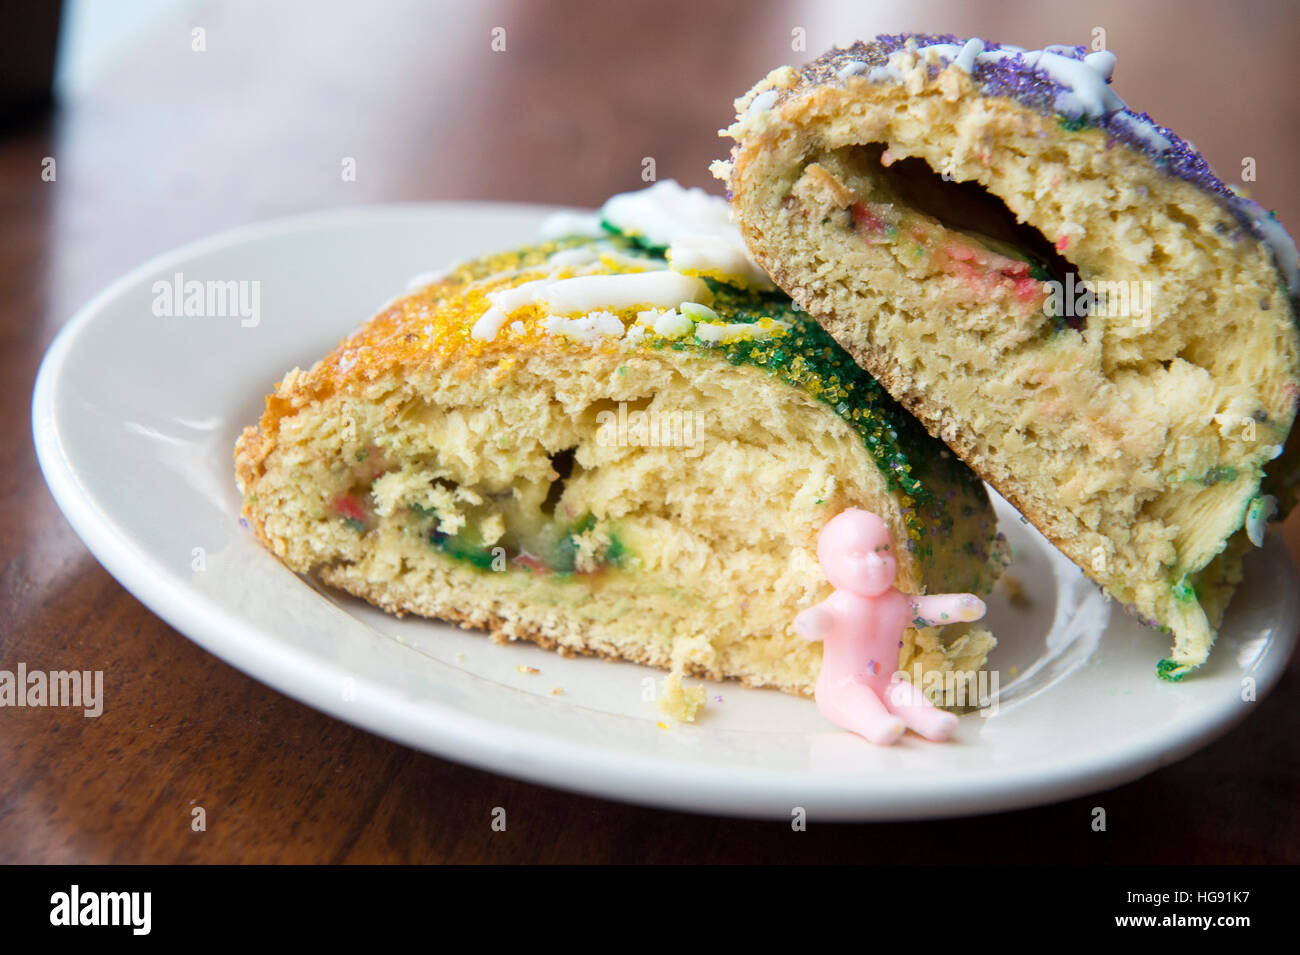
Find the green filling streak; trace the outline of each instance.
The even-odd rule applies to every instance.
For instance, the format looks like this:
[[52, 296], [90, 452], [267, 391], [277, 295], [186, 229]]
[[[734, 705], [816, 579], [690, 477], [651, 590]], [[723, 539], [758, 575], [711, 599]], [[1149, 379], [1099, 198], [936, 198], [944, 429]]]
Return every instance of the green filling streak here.
[[629, 556], [629, 552], [616, 534], [610, 533], [610, 542], [606, 550], [604, 557], [604, 561], [607, 565], [618, 568], [622, 568], [625, 557]]
[[491, 570], [494, 558], [492, 552], [479, 541], [473, 540], [478, 535], [466, 533], [451, 535], [443, 534], [435, 529], [430, 533], [429, 541], [440, 553], [471, 564], [483, 570]]
[[[482, 570], [491, 570], [498, 555], [483, 543], [477, 529], [469, 527], [454, 535], [442, 533], [435, 527], [426, 534], [430, 545], [443, 554], [468, 563]], [[598, 521], [594, 515], [589, 513], [566, 526], [560, 525], [562, 529], [554, 542], [545, 546], [537, 557], [551, 572], [559, 576], [568, 576], [575, 573], [578, 550], [577, 538], [594, 527]], [[609, 546], [600, 562], [603, 566], [620, 568], [628, 554], [626, 547], [617, 536], [611, 533]], [[413, 503], [409, 506], [416, 513], [427, 517], [434, 512]], [[524, 566], [525, 571], [532, 572], [532, 568]]]
[[1211, 486], [1223, 482], [1230, 482], [1236, 479], [1238, 475], [1238, 471], [1235, 467], [1228, 465], [1212, 467], [1198, 482], [1206, 486]]

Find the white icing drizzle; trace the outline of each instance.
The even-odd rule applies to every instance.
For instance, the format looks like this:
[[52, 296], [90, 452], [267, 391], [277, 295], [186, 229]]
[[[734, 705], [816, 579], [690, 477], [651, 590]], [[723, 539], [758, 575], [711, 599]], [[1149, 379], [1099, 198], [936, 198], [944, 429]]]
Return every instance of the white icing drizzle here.
[[615, 195], [601, 209], [604, 219], [623, 233], [639, 237], [649, 244], [667, 248], [670, 265], [673, 269], [694, 273], [764, 291], [774, 289], [775, 285], [751, 258], [739, 231], [731, 220], [730, 206], [725, 200], [696, 188], [685, 189], [669, 178], [640, 191]]
[[636, 271], [660, 270], [664, 267], [661, 260], [644, 256], [630, 255], [614, 249], [610, 248], [600, 250], [599, 261], [603, 264]]
[[1294, 240], [1277, 220], [1266, 211], [1259, 203], [1241, 196], [1236, 196], [1231, 200], [1234, 206], [1249, 218], [1264, 242], [1270, 249], [1292, 295], [1300, 295], [1300, 255]]
[[755, 96], [745, 111], [742, 121], [756, 119], [762, 114], [771, 110], [779, 95], [779, 90], [769, 89]]
[[[606, 241], [556, 251], [546, 260], [546, 264], [556, 270], [567, 268], [579, 274], [599, 272], [602, 266], [613, 269], [639, 271], [662, 270], [664, 266], [662, 259], [645, 255], [626, 254]], [[559, 277], [553, 273], [552, 278]]]
[[683, 315], [695, 322], [708, 321], [717, 321], [721, 319], [714, 310], [704, 305], [694, 302], [690, 302], [681, 304], [680, 309]]
[[572, 338], [579, 341], [590, 342], [603, 338], [621, 338], [625, 332], [622, 320], [611, 312], [601, 310], [591, 312], [579, 318], [571, 318], [555, 315], [548, 315], [544, 321], [544, 327], [549, 334]]
[[1048, 76], [1066, 88], [1052, 104], [1057, 111], [1072, 118], [1099, 119], [1113, 114], [1143, 144], [1157, 154], [1167, 151], [1174, 145], [1154, 124], [1128, 111], [1124, 102], [1108, 85], [1116, 64], [1116, 55], [1110, 51], [1098, 51], [1086, 54], [1081, 60], [1074, 57], [1075, 48], [1065, 45], [1049, 45], [1042, 50], [1030, 51], [1008, 46], [985, 52], [982, 40], [974, 37], [958, 49], [955, 44], [934, 44], [920, 48], [916, 51], [921, 55], [931, 51], [969, 73], [976, 62], [995, 62], [1011, 57], [1019, 58], [1029, 67]]
[[1116, 55], [1108, 50], [1090, 52], [1084, 56], [1083, 61], [1091, 68], [1107, 80], [1111, 79], [1117, 60]]
[[967, 73], [971, 72], [978, 56], [984, 51], [984, 42], [978, 38], [973, 38], [966, 41], [957, 55], [953, 60], [953, 64]]
[[1244, 524], [1247, 535], [1251, 542], [1257, 547], [1263, 546], [1267, 521], [1277, 513], [1278, 507], [1276, 498], [1271, 495], [1261, 495], [1253, 498], [1248, 506]]
[[1074, 47], [1062, 45], [1050, 45], [1041, 50], [1027, 51], [1017, 47], [1005, 46], [997, 50], [985, 51], [982, 40], [972, 38], [959, 47], [955, 44], [941, 43], [920, 47], [915, 51], [926, 60], [937, 56], [970, 73], [976, 62], [995, 62], [1011, 57], [1019, 58], [1030, 68], [1047, 75], [1066, 89], [1056, 98], [1054, 109], [1071, 118], [1087, 117], [1095, 120], [1125, 107], [1125, 102], [1106, 85], [1115, 66], [1115, 54], [1105, 51], [1087, 55], [1081, 60], [1073, 57]]
[[656, 335], [669, 338], [678, 338], [690, 333], [694, 326], [693, 321], [674, 309], [669, 310], [648, 310], [638, 313], [637, 325], [652, 330]]
[[523, 307], [541, 301], [540, 297], [548, 285], [548, 280], [543, 279], [529, 281], [492, 293], [487, 296], [490, 303], [508, 313], [512, 313]]
[[490, 306], [476, 321], [470, 332], [471, 338], [479, 340], [491, 340], [495, 339], [501, 328], [509, 319], [509, 315], [498, 307]]
[[[764, 337], [788, 325], [768, 319], [754, 325], [744, 323], [720, 324], [718, 315], [702, 303], [712, 298], [704, 277], [745, 288], [769, 291], [777, 287], [751, 259], [737, 228], [732, 224], [729, 203], [698, 188], [685, 189], [673, 180], [663, 180], [645, 189], [613, 196], [596, 215], [553, 216], [547, 221], [553, 235], [570, 234], [565, 228], [590, 227], [592, 221], [605, 223], [652, 246], [665, 248], [667, 262], [650, 254], [633, 255], [601, 242], [556, 252], [547, 261], [551, 275], [487, 294], [489, 307], [472, 326], [471, 338], [492, 341], [507, 324], [518, 332], [523, 323], [510, 321], [514, 313], [526, 308], [539, 308], [547, 315], [541, 322], [546, 332], [588, 342], [624, 336], [629, 343], [641, 340], [648, 333], [674, 339], [691, 334], [698, 324], [723, 331], [705, 330], [705, 341], [739, 337]], [[641, 306], [635, 325], [625, 330], [618, 313]], [[769, 89], [768, 101], [774, 101], [778, 92]]]
[[602, 207], [601, 214], [606, 221], [626, 234], [637, 237], [654, 246], [665, 247], [683, 236], [698, 234], [724, 234], [733, 230], [728, 202], [697, 187], [685, 189], [674, 180], [666, 178], [645, 189], [612, 196]]
[[919, 47], [915, 51], [924, 60], [932, 59], [936, 57], [948, 61], [953, 61], [963, 48], [955, 44], [938, 43]]
[[851, 76], [863, 73], [868, 70], [868, 64], [862, 61], [853, 60], [847, 62], [836, 71], [836, 75], [841, 79], [846, 79]]
[[641, 305], [673, 307], [710, 295], [708, 288], [701, 279], [664, 269], [653, 271], [587, 275], [568, 278], [548, 278], [529, 281], [487, 295], [489, 307], [477, 320], [471, 330], [471, 338], [493, 341], [515, 312], [529, 306], [543, 306], [557, 315], [593, 314], [603, 310], [619, 310]]
[[1115, 114], [1113, 119], [1126, 127], [1149, 148], [1158, 153], [1164, 152], [1172, 148], [1172, 142], [1157, 130], [1154, 124], [1129, 112], [1121, 111]]
[[541, 295], [549, 284], [549, 279], [539, 279], [522, 283], [487, 295], [489, 307], [476, 321], [470, 332], [471, 338], [482, 340], [493, 340], [508, 321], [512, 313], [524, 307], [535, 304], [542, 300]]
[[555, 313], [572, 314], [600, 309], [625, 309], [640, 305], [676, 307], [682, 303], [710, 296], [708, 288], [701, 279], [666, 270], [646, 272], [583, 276], [551, 282], [539, 296]]
[[791, 324], [782, 321], [765, 318], [753, 323], [720, 323], [696, 322], [694, 329], [695, 337], [702, 341], [717, 343], [730, 339], [741, 339], [762, 340], [789, 329]]
[[601, 216], [597, 213], [581, 213], [569, 211], [560, 211], [552, 214], [543, 221], [539, 231], [543, 239], [550, 240], [574, 236], [595, 238], [607, 235], [601, 225]]
[[765, 273], [754, 264], [744, 249], [728, 239], [718, 235], [687, 235], [674, 240], [667, 250], [667, 258], [671, 268], [682, 273], [701, 275], [722, 279], [737, 278], [746, 286], [763, 290], [773, 290], [775, 286]]
[[1125, 103], [1107, 84], [1105, 76], [1085, 61], [1075, 59], [1056, 53], [1043, 51], [1033, 66], [1066, 88], [1065, 92], [1057, 96], [1054, 105], [1058, 111], [1073, 118], [1086, 117], [1094, 120], [1126, 107]]
[[579, 267], [599, 261], [600, 256], [597, 250], [590, 246], [580, 246], [575, 248], [565, 249], [552, 254], [547, 260], [547, 264], [555, 268], [568, 267]]

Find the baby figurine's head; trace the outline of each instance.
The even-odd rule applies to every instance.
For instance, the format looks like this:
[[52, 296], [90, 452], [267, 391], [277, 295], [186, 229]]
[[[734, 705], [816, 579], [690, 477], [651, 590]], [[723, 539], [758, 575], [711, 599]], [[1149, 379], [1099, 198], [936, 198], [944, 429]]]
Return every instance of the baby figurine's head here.
[[849, 508], [832, 518], [821, 530], [818, 541], [818, 558], [827, 578], [834, 587], [867, 597], [879, 596], [889, 590], [896, 578], [897, 564], [889, 532], [883, 521], [874, 513], [859, 508]]

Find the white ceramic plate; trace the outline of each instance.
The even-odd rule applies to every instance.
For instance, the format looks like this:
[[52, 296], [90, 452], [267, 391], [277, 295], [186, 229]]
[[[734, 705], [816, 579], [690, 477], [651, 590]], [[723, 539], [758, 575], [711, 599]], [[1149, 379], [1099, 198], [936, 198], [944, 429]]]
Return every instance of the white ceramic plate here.
[[[319, 591], [277, 563], [240, 524], [231, 455], [235, 437], [260, 414], [264, 395], [289, 367], [308, 366], [415, 275], [470, 255], [532, 241], [547, 208], [487, 204], [435, 204], [343, 210], [243, 229], [165, 255], [122, 278], [77, 314], [54, 342], [40, 370], [33, 401], [33, 425], [40, 464], [58, 504], [91, 551], [122, 584], [169, 623], [217, 656], [296, 699], [383, 736], [462, 762], [545, 784], [645, 804], [725, 814], [787, 818], [799, 806], [813, 819], [873, 820], [923, 818], [1001, 810], [1055, 800], [1120, 784], [1184, 756], [1252, 712], [1244, 685], [1260, 697], [1276, 681], [1294, 644], [1298, 619], [1294, 569], [1279, 539], [1254, 554], [1212, 660], [1196, 677], [1176, 686], [1156, 680], [1155, 667], [1168, 642], [1105, 603], [1079, 572], [999, 500], [1000, 515], [1033, 607], [1019, 610], [995, 595], [988, 619], [1002, 641], [991, 662], [1000, 679], [997, 708], [964, 717], [955, 742], [932, 744], [911, 735], [894, 748], [877, 748], [826, 723], [810, 701], [726, 684], [709, 686], [710, 703], [697, 725], [669, 724], [642, 698], [648, 669], [590, 659], [566, 659], [529, 645], [497, 646], [481, 636], [431, 621], [394, 619], [352, 599]], [[187, 280], [260, 282], [259, 317], [157, 317], [154, 282], [174, 282], [178, 271]]]

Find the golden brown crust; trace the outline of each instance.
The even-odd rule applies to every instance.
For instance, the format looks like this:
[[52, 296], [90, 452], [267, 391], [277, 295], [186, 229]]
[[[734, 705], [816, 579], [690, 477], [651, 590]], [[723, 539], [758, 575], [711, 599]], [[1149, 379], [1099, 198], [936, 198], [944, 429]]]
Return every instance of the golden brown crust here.
[[566, 657], [589, 656], [611, 661], [623, 661], [664, 670], [676, 670], [684, 675], [708, 680], [737, 682], [749, 688], [774, 688], [809, 699], [813, 698], [813, 687], [809, 685], [782, 685], [762, 682], [751, 676], [736, 677], [726, 674], [718, 667], [708, 668], [688, 659], [675, 661], [655, 656], [636, 646], [623, 647], [573, 646], [518, 621], [510, 620], [491, 611], [479, 610], [472, 614], [448, 608], [436, 614], [425, 612], [415, 600], [401, 595], [395, 596], [390, 588], [359, 580], [333, 568], [321, 568], [318, 575], [328, 585], [345, 591], [399, 618], [408, 613], [457, 625], [463, 629], [484, 631], [495, 643], [505, 645], [522, 639]]
[[[391, 301], [307, 371], [295, 369], [274, 387], [256, 428], [247, 428], [236, 446], [237, 472], [246, 490], [263, 474], [265, 460], [273, 449], [280, 421], [305, 407], [324, 400], [359, 380], [375, 381], [397, 369], [412, 375], [425, 375], [447, 367], [468, 378], [518, 354], [521, 338], [482, 340], [471, 337], [472, 318], [486, 310], [488, 288], [476, 288], [473, 282], [499, 271], [504, 277], [508, 270], [538, 266], [555, 248], [554, 243], [489, 257], [461, 267], [447, 277]], [[536, 328], [522, 343], [535, 350], [563, 347]]]

